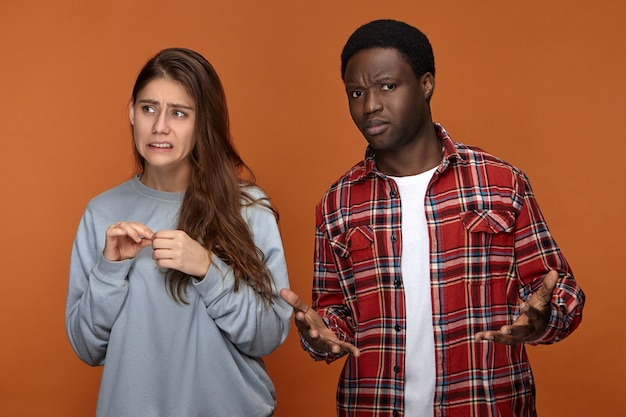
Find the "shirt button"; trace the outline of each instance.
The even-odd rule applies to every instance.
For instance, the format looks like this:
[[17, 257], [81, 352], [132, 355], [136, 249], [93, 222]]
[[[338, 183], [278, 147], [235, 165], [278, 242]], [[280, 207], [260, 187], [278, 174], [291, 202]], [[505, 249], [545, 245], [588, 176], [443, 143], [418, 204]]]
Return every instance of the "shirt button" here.
[[401, 280], [398, 279], [394, 280], [394, 286], [396, 287], [400, 287], [401, 282], [399, 281]]
[[396, 365], [393, 369], [395, 373], [399, 373], [400, 371], [400, 367]]
[[397, 236], [395, 235], [391, 235], [390, 239], [391, 239], [392, 242], [396, 242], [397, 240]]
[[390, 195], [393, 199], [394, 198], [397, 196], [397, 192], [394, 190], [393, 189], [390, 193]]
[[394, 327], [397, 332], [398, 330], [398, 332], [402, 330], [402, 327], [399, 325], [395, 325], [395, 327]]

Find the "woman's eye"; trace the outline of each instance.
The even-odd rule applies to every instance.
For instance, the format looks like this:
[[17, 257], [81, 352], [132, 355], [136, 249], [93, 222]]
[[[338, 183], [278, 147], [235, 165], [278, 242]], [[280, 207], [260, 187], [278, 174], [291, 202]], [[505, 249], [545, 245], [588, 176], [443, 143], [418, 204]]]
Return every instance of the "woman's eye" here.
[[390, 91], [394, 89], [395, 88], [395, 84], [385, 84], [382, 89], [385, 91]]
[[185, 117], [186, 115], [186, 113], [180, 110], [174, 110], [173, 113], [174, 117], [179, 118]]
[[153, 107], [152, 106], [144, 105], [142, 108], [143, 112], [148, 113], [154, 113], [155, 111]]

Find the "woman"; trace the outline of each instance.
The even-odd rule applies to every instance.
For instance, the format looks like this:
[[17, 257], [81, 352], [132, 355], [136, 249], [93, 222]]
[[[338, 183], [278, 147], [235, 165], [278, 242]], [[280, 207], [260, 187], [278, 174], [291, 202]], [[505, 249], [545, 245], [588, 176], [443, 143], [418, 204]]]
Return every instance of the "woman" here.
[[288, 285], [286, 266], [275, 214], [266, 196], [254, 183], [254, 177], [235, 150], [231, 141], [226, 103], [220, 79], [210, 63], [194, 51], [179, 48], [162, 50], [146, 64], [136, 79], [129, 111], [139, 175], [91, 200], [80, 223], [73, 246], [66, 314], [68, 336], [77, 355], [89, 365], [104, 365], [96, 416], [135, 417], [271, 416], [275, 407], [275, 391], [261, 360], [284, 341], [289, 330], [291, 309], [277, 293]]

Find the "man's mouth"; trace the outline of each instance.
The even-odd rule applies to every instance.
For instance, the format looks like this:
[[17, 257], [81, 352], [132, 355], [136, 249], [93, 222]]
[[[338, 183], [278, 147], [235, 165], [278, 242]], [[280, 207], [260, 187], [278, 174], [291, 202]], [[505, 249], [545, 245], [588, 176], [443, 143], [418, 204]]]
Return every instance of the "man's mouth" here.
[[363, 132], [370, 136], [378, 135], [384, 132], [388, 127], [388, 123], [380, 120], [371, 120], [364, 124]]

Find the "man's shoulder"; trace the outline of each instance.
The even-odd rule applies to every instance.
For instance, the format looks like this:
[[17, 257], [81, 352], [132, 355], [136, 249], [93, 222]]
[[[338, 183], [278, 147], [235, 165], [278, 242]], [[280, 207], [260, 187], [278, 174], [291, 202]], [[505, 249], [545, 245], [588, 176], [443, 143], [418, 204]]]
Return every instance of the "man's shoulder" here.
[[324, 193], [323, 198], [341, 191], [346, 188], [353, 186], [357, 182], [361, 181], [363, 177], [367, 175], [367, 168], [365, 160], [361, 160], [355, 164], [330, 185]]
[[486, 160], [493, 161], [499, 163], [507, 163], [500, 158], [478, 146], [468, 144], [461, 142], [454, 142], [457, 151], [462, 158], [466, 160]]
[[472, 166], [483, 166], [487, 169], [503, 169], [508, 170], [517, 175], [524, 175], [524, 173], [517, 167], [503, 159], [485, 150], [480, 147], [459, 142], [454, 142], [455, 147], [458, 154], [463, 163]]

